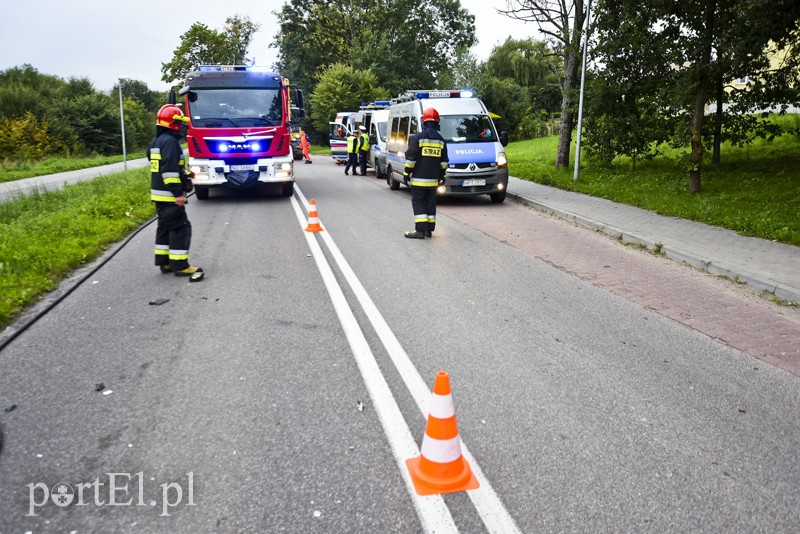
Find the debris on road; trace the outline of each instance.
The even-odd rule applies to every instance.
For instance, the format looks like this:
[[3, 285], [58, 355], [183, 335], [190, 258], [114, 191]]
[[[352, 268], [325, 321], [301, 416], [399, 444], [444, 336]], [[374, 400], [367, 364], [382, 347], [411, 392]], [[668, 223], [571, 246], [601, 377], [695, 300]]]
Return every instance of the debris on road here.
[[170, 301], [170, 299], [166, 298], [158, 298], [149, 302], [149, 305], [161, 305], [165, 303]]
[[16, 404], [12, 404], [4, 409], [4, 412], [8, 413], [14, 411], [17, 407], [17, 405]]

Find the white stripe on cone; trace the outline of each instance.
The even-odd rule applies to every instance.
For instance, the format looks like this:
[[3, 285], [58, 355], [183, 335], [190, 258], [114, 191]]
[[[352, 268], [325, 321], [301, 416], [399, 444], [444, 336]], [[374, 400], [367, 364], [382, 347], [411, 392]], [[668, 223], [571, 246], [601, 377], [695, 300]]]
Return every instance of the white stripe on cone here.
[[439, 463], [449, 463], [454, 461], [462, 456], [460, 445], [460, 441], [458, 436], [447, 440], [441, 440], [428, 436], [426, 432], [423, 438], [421, 449], [421, 455], [426, 459], [432, 462]]
[[455, 415], [453, 399], [452, 394], [444, 395], [432, 394], [430, 405], [429, 414], [431, 416], [440, 419], [447, 419]]

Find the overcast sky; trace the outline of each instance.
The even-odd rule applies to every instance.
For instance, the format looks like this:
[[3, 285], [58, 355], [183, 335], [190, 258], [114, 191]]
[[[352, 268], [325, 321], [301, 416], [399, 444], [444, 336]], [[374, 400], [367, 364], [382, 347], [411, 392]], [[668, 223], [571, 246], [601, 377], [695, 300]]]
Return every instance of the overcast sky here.
[[[234, 15], [246, 16], [262, 26], [251, 42], [248, 57], [255, 57], [257, 64], [270, 66], [277, 59], [276, 49], [268, 48], [278, 28], [273, 12], [283, 5], [283, 0], [191, 0], [187, 1], [123, 0], [11, 0], [4, 2], [0, 21], [0, 71], [27, 63], [42, 73], [62, 77], [89, 77], [97, 90], [107, 91], [122, 77], [144, 81], [152, 90], [167, 90], [168, 86], [161, 81], [161, 64], [170, 61], [183, 33], [196, 21], [215, 30], [222, 30], [226, 17]], [[476, 16], [476, 36], [479, 42], [472, 52], [481, 60], [485, 60], [494, 46], [501, 43], [509, 36], [519, 39], [536, 35], [535, 25], [506, 17], [495, 12], [498, 8], [505, 9], [506, 0], [461, 0], [462, 6]]]

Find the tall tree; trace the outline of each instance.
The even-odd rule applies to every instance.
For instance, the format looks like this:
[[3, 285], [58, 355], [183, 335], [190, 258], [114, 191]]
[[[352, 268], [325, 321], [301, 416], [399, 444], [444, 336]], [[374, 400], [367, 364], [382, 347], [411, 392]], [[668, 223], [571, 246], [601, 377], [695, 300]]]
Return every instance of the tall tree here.
[[[597, 50], [599, 63], [604, 66], [601, 77], [608, 86], [616, 84], [624, 89], [616, 92], [619, 98], [626, 96], [631, 103], [642, 104], [673, 124], [676, 144], [690, 147], [688, 172], [689, 192], [699, 192], [701, 188], [701, 171], [708, 128], [705, 109], [711, 100], [724, 100], [731, 104], [728, 125], [740, 131], [757, 127], [757, 117], [741, 115], [781, 100], [775, 79], [779, 72], [785, 81], [786, 70], [770, 71], [770, 42], [782, 47], [792, 44], [791, 38], [800, 20], [800, 3], [793, 0], [653, 0], [646, 2], [635, 0], [600, 0], [597, 13]], [[744, 91], [724, 92], [723, 81], [741, 77], [755, 74], [753, 85]], [[722, 130], [722, 116], [715, 120]], [[762, 124], [762, 131], [769, 130]]]
[[459, 0], [431, 0], [423, 3], [418, 0], [348, 0], [344, 2], [329, 0], [291, 0], [275, 13], [281, 28], [274, 38], [272, 46], [278, 49], [279, 69], [293, 81], [308, 91], [313, 91], [319, 72], [336, 63], [350, 64], [356, 70], [372, 70], [389, 90], [395, 92], [407, 89], [433, 86], [453, 68], [457, 54], [470, 48], [475, 41], [474, 16], [462, 8]]
[[162, 64], [162, 81], [173, 84], [178, 83], [185, 78], [186, 74], [201, 64], [245, 64], [250, 61], [245, 57], [253, 35], [261, 26], [250, 21], [248, 17], [235, 15], [226, 19], [224, 30], [220, 31], [214, 30], [201, 23], [194, 23], [181, 37], [181, 42], [174, 52], [172, 61]]
[[540, 32], [546, 36], [552, 49], [561, 57], [563, 64], [562, 76], [560, 83], [562, 98], [558, 145], [556, 159], [556, 167], [567, 167], [569, 163], [571, 136], [574, 125], [575, 115], [574, 107], [580, 64], [581, 41], [587, 13], [587, 2], [583, 0], [507, 0], [507, 9], [498, 11], [512, 18], [535, 22]]
[[388, 97], [387, 90], [379, 86], [377, 77], [370, 70], [362, 71], [357, 70], [350, 66], [342, 63], [336, 63], [322, 71], [319, 76], [319, 80], [310, 96], [311, 118], [311, 123], [318, 132], [327, 132], [330, 120], [335, 116], [337, 112], [345, 110], [354, 111], [358, 110], [362, 101], [368, 102]]

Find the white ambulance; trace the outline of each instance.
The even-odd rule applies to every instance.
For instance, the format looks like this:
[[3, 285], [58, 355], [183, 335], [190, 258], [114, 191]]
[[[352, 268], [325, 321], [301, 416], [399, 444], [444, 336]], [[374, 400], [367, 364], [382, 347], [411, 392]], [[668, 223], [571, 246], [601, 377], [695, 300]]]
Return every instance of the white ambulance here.
[[386, 180], [391, 189], [398, 190], [401, 184], [409, 185], [404, 180], [403, 175], [408, 138], [422, 129], [421, 117], [425, 108], [434, 107], [440, 115], [440, 133], [447, 142], [449, 165], [446, 174], [446, 183], [438, 187], [438, 195], [464, 196], [488, 194], [493, 202], [499, 203], [505, 200], [509, 174], [504, 148], [508, 143], [508, 132], [498, 132], [484, 103], [468, 90], [420, 90], [407, 92], [392, 100], [389, 112], [387, 129], [386, 162]]

